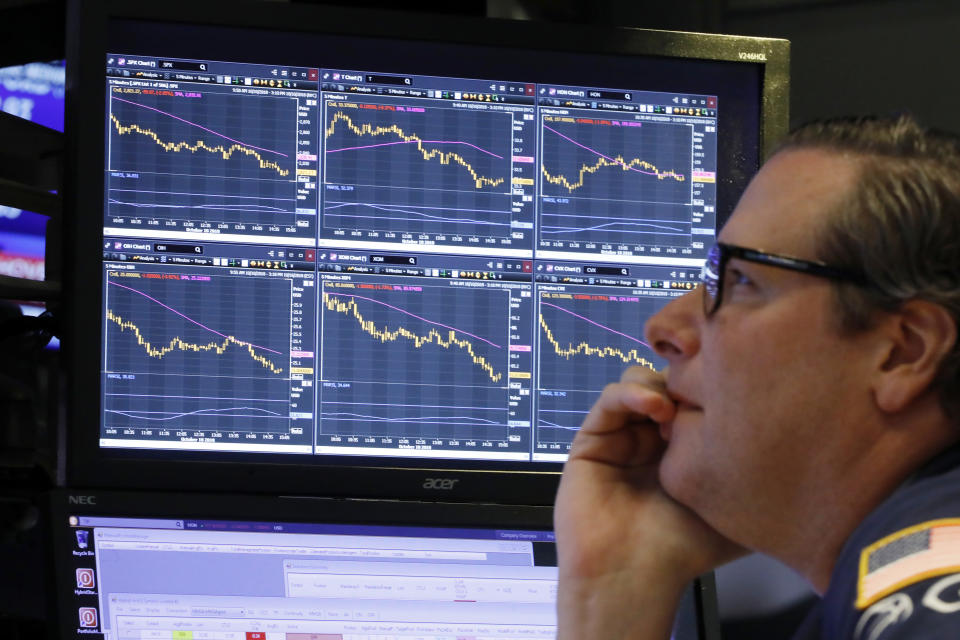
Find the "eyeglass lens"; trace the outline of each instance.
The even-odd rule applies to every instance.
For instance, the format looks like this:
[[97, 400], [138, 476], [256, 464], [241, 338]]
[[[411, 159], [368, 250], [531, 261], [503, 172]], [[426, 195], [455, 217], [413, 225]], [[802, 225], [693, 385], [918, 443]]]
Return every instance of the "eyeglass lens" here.
[[722, 276], [721, 271], [722, 253], [720, 245], [713, 245], [709, 251], [705, 262], [702, 268], [701, 277], [704, 288], [704, 294], [703, 303], [705, 315], [709, 316], [715, 311], [718, 306], [720, 290], [722, 285]]

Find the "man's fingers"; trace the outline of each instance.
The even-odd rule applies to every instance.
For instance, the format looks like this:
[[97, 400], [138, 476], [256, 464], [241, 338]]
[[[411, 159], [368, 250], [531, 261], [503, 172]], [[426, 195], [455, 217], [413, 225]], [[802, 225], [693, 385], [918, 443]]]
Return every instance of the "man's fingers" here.
[[667, 443], [660, 437], [659, 430], [651, 425], [647, 424], [642, 427], [630, 429], [632, 433], [634, 440], [632, 459], [628, 461], [627, 466], [640, 466], [649, 465], [660, 460]]
[[672, 419], [675, 412], [675, 405], [665, 393], [661, 381], [641, 371], [624, 373], [625, 381], [608, 385], [587, 416], [575, 438], [570, 453], [570, 459], [585, 459], [621, 467], [647, 464], [656, 460], [662, 451], [663, 446], [656, 423]]
[[659, 423], [671, 420], [675, 412], [675, 405], [662, 388], [657, 388], [641, 383], [631, 381], [608, 384], [581, 425], [581, 431], [597, 434], [606, 433], [623, 428], [628, 421], [649, 420]]
[[647, 367], [634, 365], [629, 367], [623, 371], [620, 380], [622, 382], [631, 382], [643, 384], [651, 388], [665, 390], [666, 386], [666, 380], [664, 374]]
[[[599, 463], [616, 467], [625, 467], [630, 465], [636, 457], [635, 451], [636, 443], [632, 433], [633, 429], [621, 429], [610, 433], [595, 434], [582, 431], [578, 432], [572, 444], [568, 459], [568, 464], [578, 460]], [[652, 432], [652, 427], [645, 428]]]

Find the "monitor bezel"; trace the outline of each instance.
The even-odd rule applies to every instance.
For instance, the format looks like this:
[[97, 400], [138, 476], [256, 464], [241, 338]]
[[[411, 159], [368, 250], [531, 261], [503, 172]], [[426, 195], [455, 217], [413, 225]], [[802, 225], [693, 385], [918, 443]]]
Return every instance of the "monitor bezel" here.
[[[103, 64], [109, 19], [133, 19], [233, 27], [247, 27], [395, 39], [400, 32], [408, 39], [582, 53], [690, 58], [758, 65], [761, 70], [760, 142], [762, 159], [788, 127], [789, 44], [782, 40], [747, 37], [469, 18], [268, 3], [188, 3], [177, 0], [160, 6], [117, 2], [73, 2], [69, 12], [66, 121], [68, 170], [65, 179], [65, 279], [66, 329], [63, 346], [67, 376], [67, 399], [63, 437], [67, 484], [74, 486], [183, 490], [236, 490], [250, 493], [409, 498], [441, 497], [446, 500], [501, 502], [519, 504], [552, 504], [561, 468], [561, 463], [494, 463], [338, 456], [226, 455], [209, 452], [172, 453], [129, 449], [101, 449], [99, 439], [100, 401], [98, 368], [89, 364], [98, 360], [100, 324], [99, 292], [100, 264], [91, 249], [102, 237], [102, 141], [102, 129], [88, 124], [94, 114], [101, 113], [104, 99]], [[84, 203], [100, 203], [96, 224], [84, 224]]]

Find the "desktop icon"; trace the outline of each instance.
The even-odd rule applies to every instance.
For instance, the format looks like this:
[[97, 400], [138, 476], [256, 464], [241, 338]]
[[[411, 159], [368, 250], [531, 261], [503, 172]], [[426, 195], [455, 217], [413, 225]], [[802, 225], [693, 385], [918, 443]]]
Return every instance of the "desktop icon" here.
[[77, 587], [89, 589], [95, 587], [95, 583], [94, 570], [91, 568], [78, 568], [76, 571], [76, 579]]
[[79, 622], [81, 628], [96, 628], [98, 625], [98, 618], [97, 609], [93, 607], [81, 607], [79, 610]]
[[88, 548], [89, 535], [89, 531], [83, 530], [75, 531], [76, 535], [77, 545], [79, 549], [84, 549]]

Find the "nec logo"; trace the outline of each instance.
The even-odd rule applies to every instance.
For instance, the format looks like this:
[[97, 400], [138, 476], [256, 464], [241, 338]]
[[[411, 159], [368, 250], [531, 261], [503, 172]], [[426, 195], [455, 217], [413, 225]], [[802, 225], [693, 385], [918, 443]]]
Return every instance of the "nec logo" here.
[[71, 495], [67, 497], [70, 504], [83, 505], [96, 505], [96, 496], [92, 495]]
[[459, 479], [443, 478], [427, 478], [423, 484], [423, 488], [429, 490], [452, 490], [459, 481]]

